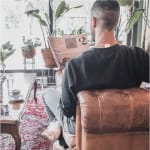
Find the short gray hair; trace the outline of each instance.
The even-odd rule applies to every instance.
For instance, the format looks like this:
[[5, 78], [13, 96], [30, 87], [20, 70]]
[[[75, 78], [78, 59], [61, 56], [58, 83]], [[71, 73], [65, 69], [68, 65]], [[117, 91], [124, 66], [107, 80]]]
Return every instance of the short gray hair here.
[[102, 27], [103, 28], [104, 28], [110, 31], [114, 29], [116, 26], [118, 22], [120, 13], [120, 7], [118, 2], [116, 1], [118, 0], [99, 0], [95, 1], [92, 7], [91, 12], [92, 14], [91, 15], [97, 18], [99, 21]]

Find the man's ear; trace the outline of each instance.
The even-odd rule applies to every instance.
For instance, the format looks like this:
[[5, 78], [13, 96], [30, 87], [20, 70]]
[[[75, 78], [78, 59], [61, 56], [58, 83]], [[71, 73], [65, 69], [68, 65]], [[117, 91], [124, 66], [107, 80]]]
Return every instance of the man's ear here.
[[92, 17], [92, 27], [95, 28], [96, 28], [97, 22], [97, 21], [96, 17]]

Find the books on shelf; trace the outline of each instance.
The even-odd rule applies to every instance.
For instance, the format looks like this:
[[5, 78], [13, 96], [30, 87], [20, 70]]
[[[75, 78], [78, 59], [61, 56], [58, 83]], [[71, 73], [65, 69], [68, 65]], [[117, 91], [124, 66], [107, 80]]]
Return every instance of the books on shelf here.
[[61, 37], [49, 37], [49, 42], [51, 51], [57, 65], [58, 69], [63, 69], [65, 65], [66, 62], [71, 59], [78, 56], [85, 51], [89, 50], [89, 46], [86, 34], [79, 34], [77, 35], [69, 35]]

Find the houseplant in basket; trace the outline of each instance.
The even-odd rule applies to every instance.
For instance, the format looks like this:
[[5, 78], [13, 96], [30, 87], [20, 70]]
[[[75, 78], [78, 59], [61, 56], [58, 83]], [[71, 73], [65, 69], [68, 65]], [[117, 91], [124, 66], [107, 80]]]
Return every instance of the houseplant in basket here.
[[22, 40], [24, 44], [24, 46], [22, 48], [22, 54], [24, 57], [25, 58], [33, 58], [35, 56], [36, 52], [36, 47], [40, 46], [41, 45], [40, 40], [39, 38], [35, 38], [34, 40], [26, 38], [25, 37], [24, 35], [22, 38]]
[[[44, 18], [40, 13], [40, 11], [36, 9], [37, 10], [30, 10], [26, 12], [25, 13], [29, 16], [31, 16], [37, 19], [40, 25], [42, 33], [45, 46], [46, 47], [41, 50], [42, 54], [45, 64], [45, 66], [51, 68], [49, 67], [53, 67], [57, 65], [56, 64], [52, 54], [50, 48], [51, 47], [49, 41], [47, 40], [49, 36], [55, 36], [55, 32], [57, 31], [53, 31], [51, 34], [49, 28], [51, 24], [50, 18], [48, 14], [46, 13], [44, 14]], [[54, 11], [53, 9], [55, 21], [55, 25], [57, 26], [57, 23], [60, 21], [61, 17], [72, 9], [74, 9], [82, 7], [82, 5], [73, 7], [71, 7], [64, 1], [60, 1], [60, 3], [58, 5]]]

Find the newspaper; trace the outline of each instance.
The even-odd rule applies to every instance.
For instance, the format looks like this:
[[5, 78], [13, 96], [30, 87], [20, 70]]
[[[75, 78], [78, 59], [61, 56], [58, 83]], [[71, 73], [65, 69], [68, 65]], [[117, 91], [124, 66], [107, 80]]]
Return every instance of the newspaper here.
[[78, 56], [85, 51], [89, 50], [89, 46], [86, 34], [80, 34], [76, 35], [69, 35], [61, 37], [49, 37], [49, 41], [50, 47], [51, 50], [54, 58], [59, 69], [63, 69], [65, 65], [66, 62], [71, 59]]

